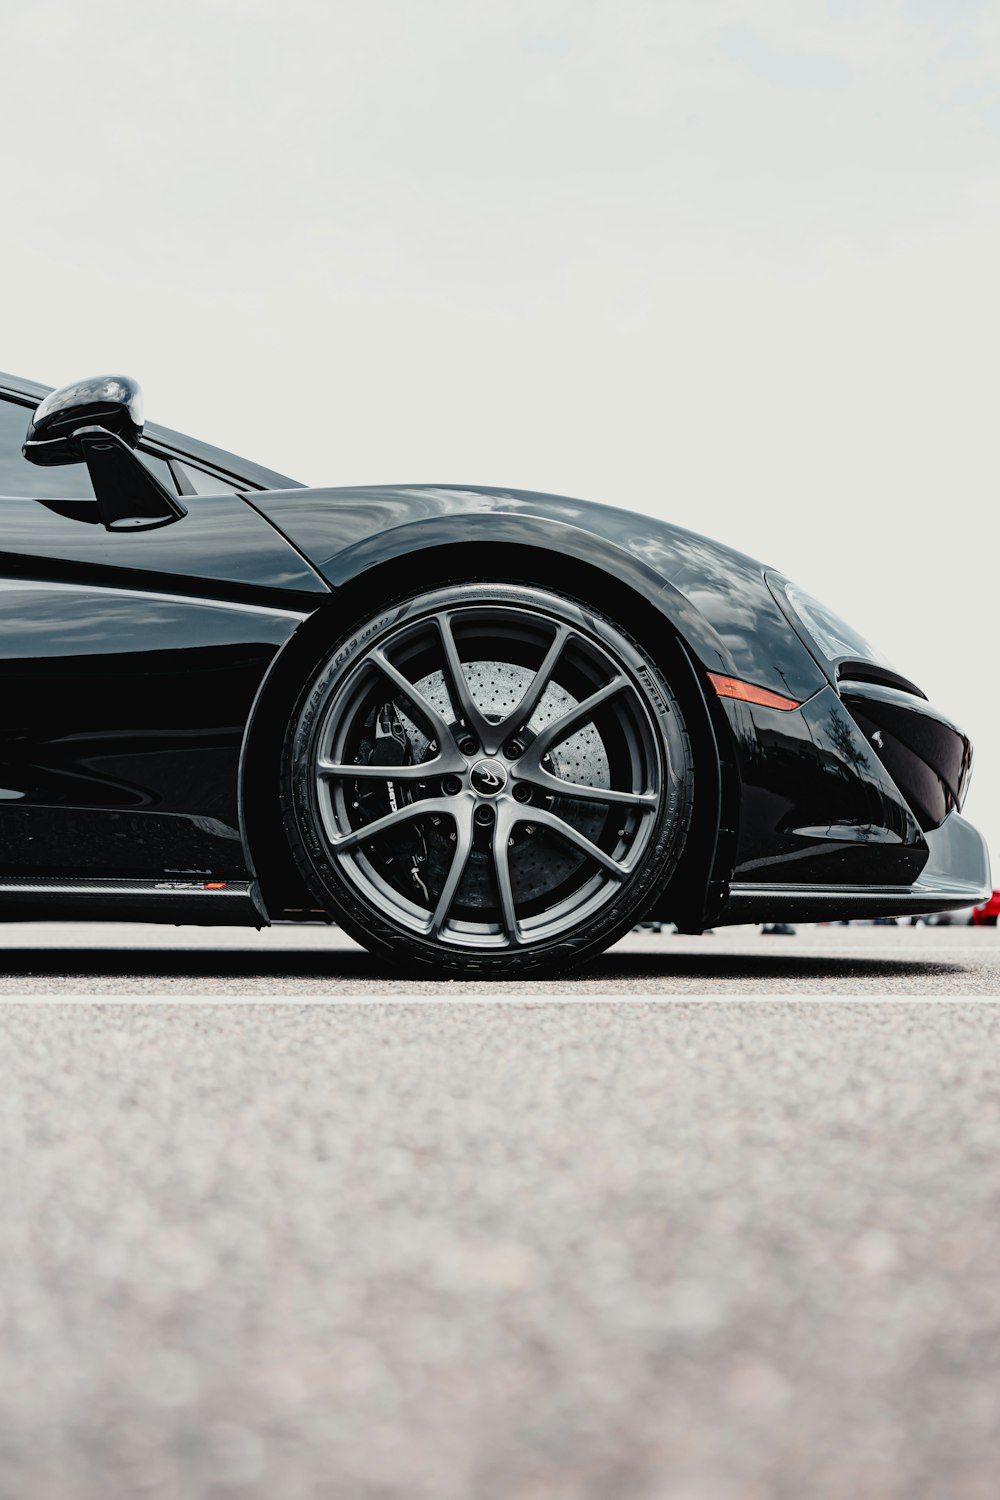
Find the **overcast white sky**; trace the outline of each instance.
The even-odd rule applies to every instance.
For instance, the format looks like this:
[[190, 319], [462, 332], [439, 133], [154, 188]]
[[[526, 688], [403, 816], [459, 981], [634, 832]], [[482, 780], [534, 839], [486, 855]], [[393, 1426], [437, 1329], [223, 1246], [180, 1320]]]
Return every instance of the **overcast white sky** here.
[[1000, 712], [997, 707], [1000, 336], [1000, 0], [329, 0], [165, 0], [160, 4], [0, 0], [3, 261], [0, 367], [56, 385], [85, 374], [123, 369], [143, 382], [149, 415], [314, 483], [469, 481], [551, 490], [649, 511], [730, 542], [782, 569], [842, 612], [973, 733], [978, 766], [967, 810], [988, 835], [1000, 869]]

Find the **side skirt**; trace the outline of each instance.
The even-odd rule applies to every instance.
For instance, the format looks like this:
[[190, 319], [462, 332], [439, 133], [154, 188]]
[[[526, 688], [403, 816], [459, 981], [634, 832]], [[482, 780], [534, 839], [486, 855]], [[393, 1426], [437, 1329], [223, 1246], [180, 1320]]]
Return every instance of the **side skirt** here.
[[209, 882], [174, 880], [21, 878], [0, 878], [0, 921], [127, 921], [191, 925], [250, 926], [259, 928], [270, 925], [254, 881]]

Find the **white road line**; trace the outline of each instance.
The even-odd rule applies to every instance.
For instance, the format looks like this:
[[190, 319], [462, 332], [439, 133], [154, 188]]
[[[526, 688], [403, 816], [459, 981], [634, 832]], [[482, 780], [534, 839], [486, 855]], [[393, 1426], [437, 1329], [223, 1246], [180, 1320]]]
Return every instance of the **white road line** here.
[[665, 994], [601, 993], [582, 995], [560, 992], [549, 995], [458, 994], [354, 996], [320, 995], [235, 996], [208, 992], [197, 994], [70, 994], [63, 996], [45, 993], [0, 994], [0, 1011], [12, 1005], [86, 1007], [163, 1006], [287, 1007], [387, 1008], [479, 1007], [499, 1006], [529, 1010], [553, 1006], [563, 1007], [608, 1005], [638, 1007], [658, 1007], [715, 1004], [747, 1006], [774, 1004], [845, 1005], [1000, 1005], [1000, 995], [960, 994], [937, 996], [922, 994], [864, 995], [833, 992], [805, 993], [762, 993], [749, 996], [734, 992], [702, 993], [694, 991]]

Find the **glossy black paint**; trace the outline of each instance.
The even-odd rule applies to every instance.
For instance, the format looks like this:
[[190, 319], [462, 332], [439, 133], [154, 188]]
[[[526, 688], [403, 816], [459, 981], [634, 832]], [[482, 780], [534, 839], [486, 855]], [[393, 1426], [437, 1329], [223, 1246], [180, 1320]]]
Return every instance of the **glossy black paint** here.
[[482, 547], [482, 567], [489, 572], [490, 547], [500, 544], [545, 550], [555, 562], [564, 557], [595, 563], [650, 601], [671, 621], [705, 670], [738, 677], [801, 701], [822, 686], [828, 679], [793, 632], [766, 585], [761, 565], [743, 554], [678, 527], [620, 509], [545, 494], [478, 487], [402, 486], [270, 493], [254, 496], [254, 504], [288, 536], [332, 586], [339, 587], [397, 558], [432, 552], [437, 563], [448, 550]]
[[876, 753], [871, 749], [834, 689], [828, 684], [797, 710], [779, 711], [724, 699], [739, 748], [742, 788], [742, 817], [733, 879], [740, 883], [912, 884], [926, 862], [928, 849], [918, 824]]
[[[789, 892], [887, 890], [915, 899], [948, 901], [950, 860], [968, 860], [974, 831], [958, 832], [954, 811], [937, 832], [927, 832], [940, 810], [959, 807], [970, 755], [967, 739], [926, 705], [914, 741], [912, 683], [896, 678], [895, 691], [911, 690], [905, 725], [875, 675], [877, 706], [816, 660], [770, 592], [762, 564], [711, 540], [641, 515], [556, 496], [481, 487], [411, 486], [316, 490], [163, 428], [144, 428], [143, 462], [190, 460], [244, 493], [184, 494], [181, 516], [153, 531], [108, 532], [97, 499], [71, 496], [0, 499], [0, 690], [5, 707], [0, 733], [0, 915], [53, 915], [57, 883], [78, 879], [95, 916], [155, 911], [157, 920], [261, 921], [253, 860], [272, 843], [248, 845], [249, 800], [278, 798], [274, 746], [311, 664], [359, 609], [377, 608], [387, 580], [496, 575], [498, 557], [506, 574], [520, 556], [557, 588], [570, 564], [588, 567], [595, 605], [604, 604], [601, 581], [643, 602], [649, 629], [659, 613], [704, 711], [698, 833], [680, 888], [663, 893], [660, 910], [691, 928], [750, 909], [766, 917], [784, 912]], [[802, 703], [789, 714], [714, 698], [708, 672], [742, 679]], [[873, 724], [921, 758], [938, 790], [903, 774], [895, 748], [872, 744]], [[267, 912], [272, 918], [310, 902], [272, 874]], [[0, 387], [25, 404], [39, 400], [47, 389], [0, 376]], [[209, 903], [208, 886], [230, 885], [232, 900]], [[260, 744], [257, 774], [240, 779]], [[75, 911], [77, 894], [58, 896]]]
[[[107, 530], [109, 492], [125, 518], [142, 503], [143, 485], [157, 480], [126, 447], [108, 457], [118, 468], [115, 487], [91, 465], [98, 498], [60, 499], [9, 497], [0, 500], [0, 685], [5, 714], [0, 717], [0, 876], [21, 886], [0, 893], [0, 904], [20, 911], [33, 900], [32, 881], [86, 881], [95, 904], [161, 913], [202, 910], [199, 920], [218, 921], [220, 911], [262, 917], [251, 899], [207, 902], [176, 887], [202, 878], [250, 884], [253, 871], [241, 828], [239, 771], [247, 726], [262, 683], [279, 650], [330, 590], [297, 552], [241, 496], [225, 493], [172, 500], [168, 524], [149, 529]], [[69, 420], [92, 392], [79, 390], [50, 405], [51, 420], [39, 428], [44, 442], [61, 412]], [[94, 881], [132, 880], [128, 899], [100, 895]], [[72, 470], [38, 470], [38, 489], [44, 496], [49, 476]], [[139, 891], [136, 882], [161, 882], [153, 896]], [[45, 908], [54, 911], [55, 893], [49, 891]]]
[[247, 879], [251, 873], [241, 837], [237, 792], [239, 761], [246, 723], [265, 672], [302, 617], [291, 613], [140, 591], [8, 578], [0, 592], [0, 828], [4, 876], [116, 877], [151, 878], [166, 876]]
[[329, 590], [308, 563], [241, 497], [230, 494], [198, 497], [178, 523], [151, 531], [108, 532], [103, 525], [97, 501], [49, 501], [16, 497], [3, 499], [0, 523], [0, 576], [69, 577], [111, 586], [173, 588], [182, 581], [184, 593], [196, 589], [209, 597], [220, 594], [249, 602], [301, 596], [327, 597]]

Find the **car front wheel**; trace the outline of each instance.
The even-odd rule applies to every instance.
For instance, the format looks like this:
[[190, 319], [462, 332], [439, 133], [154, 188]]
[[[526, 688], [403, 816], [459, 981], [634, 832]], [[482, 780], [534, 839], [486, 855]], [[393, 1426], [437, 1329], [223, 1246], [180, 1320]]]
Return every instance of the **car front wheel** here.
[[286, 830], [305, 879], [327, 913], [373, 952], [413, 971], [475, 976], [559, 971], [598, 953], [631, 928], [662, 889], [680, 857], [693, 806], [694, 776], [689, 741], [679, 704], [652, 659], [612, 620], [550, 590], [496, 583], [445, 587], [413, 595], [358, 626], [328, 656], [301, 698], [289, 731], [282, 765]]

